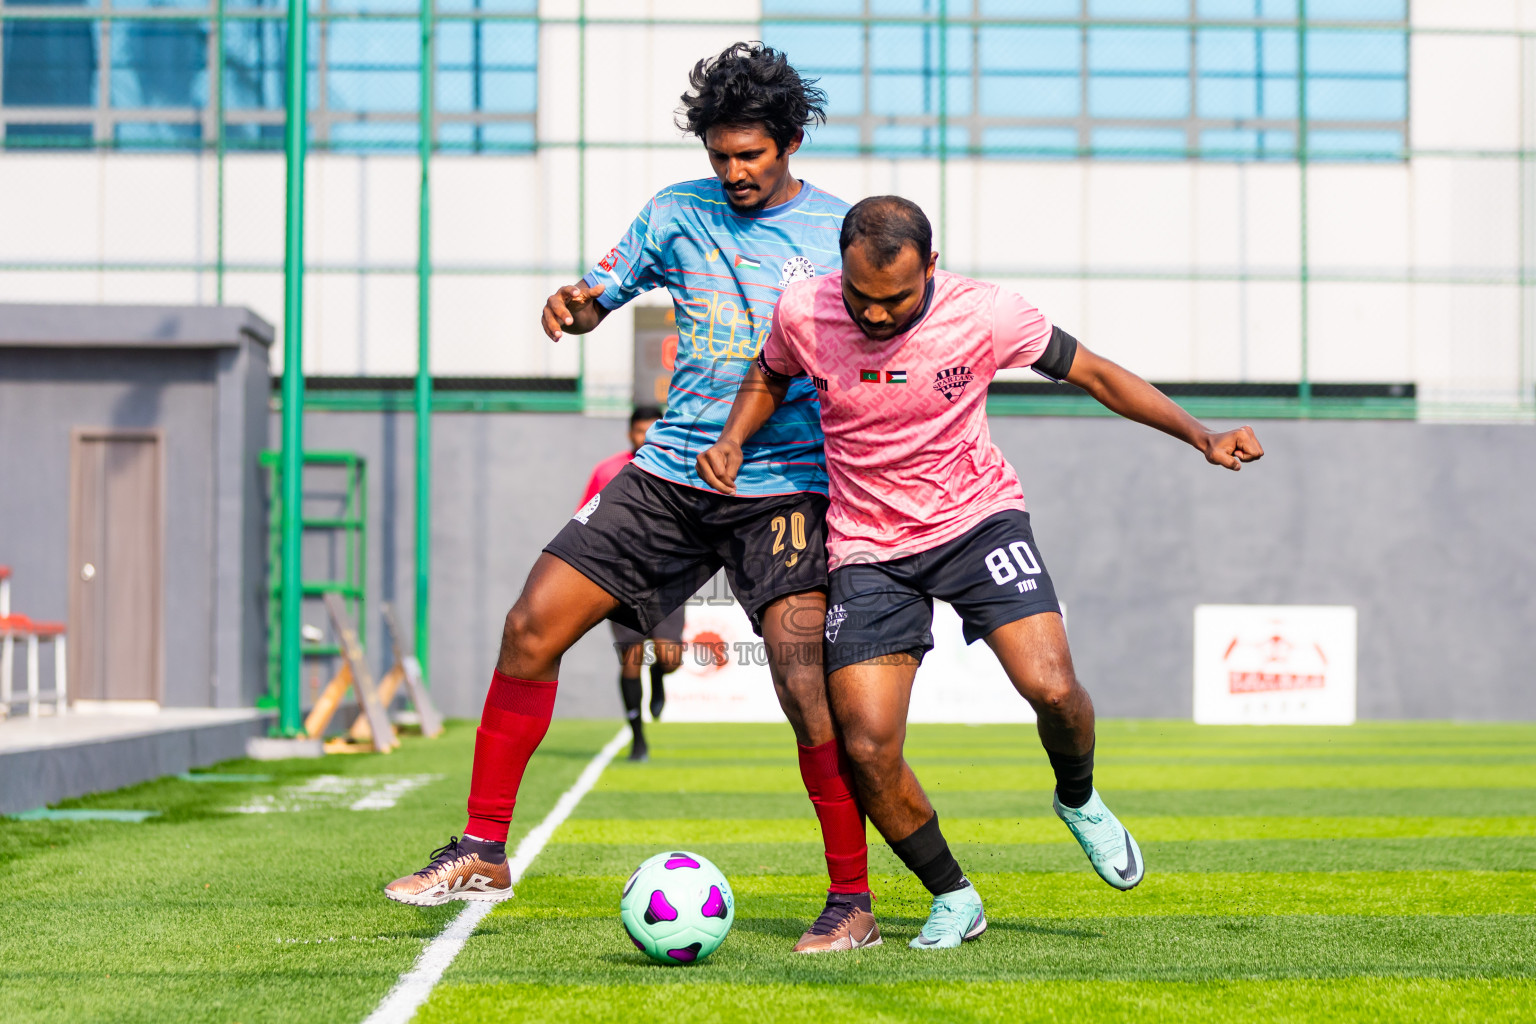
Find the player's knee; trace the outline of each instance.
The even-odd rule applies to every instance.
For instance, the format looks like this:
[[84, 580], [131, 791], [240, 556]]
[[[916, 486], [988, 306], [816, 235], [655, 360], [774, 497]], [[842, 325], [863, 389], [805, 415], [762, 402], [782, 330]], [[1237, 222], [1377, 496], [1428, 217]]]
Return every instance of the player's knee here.
[[798, 704], [809, 699], [821, 703], [826, 703], [826, 678], [820, 664], [791, 657], [781, 658], [777, 667], [783, 681], [782, 686]]
[[629, 644], [620, 646], [619, 656], [621, 665], [625, 671], [625, 675], [631, 678], [638, 678], [641, 669], [645, 660], [645, 649], [643, 644]]
[[843, 744], [849, 758], [861, 771], [878, 775], [885, 771], [899, 766], [902, 755], [900, 742], [893, 738], [866, 732], [844, 732]]
[[652, 663], [659, 668], [662, 674], [669, 674], [681, 668], [683, 653], [683, 645], [669, 640], [653, 642], [654, 661]]
[[1056, 712], [1064, 712], [1074, 704], [1079, 687], [1074, 675], [1070, 672], [1048, 674], [1035, 688], [1034, 698], [1037, 705]]
[[543, 660], [553, 656], [557, 657], [560, 652], [552, 650], [552, 642], [542, 621], [521, 602], [512, 607], [505, 618], [502, 642], [503, 661], [509, 658]]

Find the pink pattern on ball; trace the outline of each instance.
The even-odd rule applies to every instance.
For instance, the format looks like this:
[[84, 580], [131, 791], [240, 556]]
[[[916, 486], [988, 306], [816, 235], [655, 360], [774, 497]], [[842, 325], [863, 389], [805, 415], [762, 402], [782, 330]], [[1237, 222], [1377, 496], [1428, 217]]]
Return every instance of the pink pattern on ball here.
[[659, 921], [675, 921], [679, 915], [676, 909], [671, 906], [666, 897], [660, 890], [654, 890], [650, 898], [646, 915], [647, 922], [653, 924]]
[[706, 917], [713, 917], [723, 919], [727, 916], [727, 909], [723, 895], [717, 886], [711, 885], [708, 896], [701, 910], [701, 914]]

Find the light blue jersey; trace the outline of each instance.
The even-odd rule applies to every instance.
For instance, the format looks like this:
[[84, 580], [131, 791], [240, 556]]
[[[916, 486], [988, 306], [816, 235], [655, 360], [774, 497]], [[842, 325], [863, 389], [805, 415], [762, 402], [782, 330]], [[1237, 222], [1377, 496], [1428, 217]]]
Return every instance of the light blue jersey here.
[[[587, 286], [606, 285], [597, 302], [611, 310], [654, 288], [665, 287], [673, 297], [678, 333], [677, 353], [664, 418], [653, 425], [633, 464], [670, 482], [710, 490], [696, 472], [695, 458], [717, 441], [739, 387], [768, 332], [777, 298], [788, 283], [840, 270], [839, 232], [848, 204], [804, 182], [793, 200], [755, 213], [740, 214], [731, 205], [718, 178], [709, 178], [673, 185], [654, 196], [621, 241], [584, 279]], [[782, 406], [744, 447], [744, 463], [736, 479], [737, 495], [757, 497], [805, 491], [828, 491], [816, 391], [808, 377], [794, 380]]]

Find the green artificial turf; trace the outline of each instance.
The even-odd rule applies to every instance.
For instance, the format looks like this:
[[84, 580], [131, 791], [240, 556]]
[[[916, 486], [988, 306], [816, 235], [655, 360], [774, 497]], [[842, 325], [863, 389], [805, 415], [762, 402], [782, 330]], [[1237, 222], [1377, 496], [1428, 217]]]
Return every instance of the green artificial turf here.
[[[421, 1021], [809, 1021], [841, 1015], [874, 1021], [1250, 1021], [1531, 1020], [1536, 984], [1536, 726], [1373, 723], [1349, 728], [1203, 728], [1180, 722], [1105, 721], [1099, 730], [1099, 790], [1141, 841], [1149, 876], [1129, 894], [1104, 886], [1050, 810], [1050, 774], [1030, 726], [912, 726], [908, 753], [988, 911], [989, 933], [956, 951], [918, 953], [905, 947], [926, 916], [928, 898], [871, 829], [871, 866], [885, 946], [850, 954], [798, 957], [789, 949], [820, 908], [825, 884], [817, 827], [799, 783], [792, 736], [785, 725], [653, 725], [651, 764], [613, 763], [506, 902], [481, 923], [417, 1017]], [[0, 1019], [7, 1021], [362, 1021], [457, 909], [392, 905], [377, 892], [462, 826], [474, 727], [454, 722], [440, 740], [409, 739], [395, 754], [259, 764], [241, 761], [62, 804], [65, 811], [154, 811], [145, 821], [0, 820]], [[624, 939], [616, 909], [624, 878], [642, 858], [670, 846], [712, 858], [730, 876], [738, 903], [733, 933], [715, 955], [691, 968], [653, 965]], [[546, 815], [618, 723], [559, 721], [528, 769], [512, 841]], [[385, 790], [399, 793], [393, 808], [366, 810]]]
[[[151, 809], [160, 813], [142, 824], [0, 820], [0, 1015], [4, 1023], [103, 1021], [171, 1022], [362, 1021], [458, 907], [419, 909], [392, 904], [379, 894], [384, 883], [423, 865], [429, 852], [463, 827], [474, 727], [454, 722], [444, 736], [432, 741], [410, 738], [394, 753], [266, 763], [238, 761], [220, 765], [220, 774], [258, 776], [269, 781], [190, 782], [173, 777], [65, 803], [71, 809]], [[615, 722], [558, 722], [529, 768], [513, 839], [538, 822], [617, 727]], [[339, 790], [374, 776], [441, 776], [405, 794], [391, 810], [363, 811], [318, 803], [293, 812], [230, 813], [227, 809], [332, 775]]]

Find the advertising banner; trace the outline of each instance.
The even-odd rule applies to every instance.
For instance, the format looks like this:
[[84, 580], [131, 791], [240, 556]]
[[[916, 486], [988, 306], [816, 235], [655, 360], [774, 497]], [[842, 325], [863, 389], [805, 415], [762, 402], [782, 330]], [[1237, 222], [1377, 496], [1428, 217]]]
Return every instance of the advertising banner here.
[[681, 669], [667, 676], [665, 720], [683, 722], [770, 722], [785, 721], [774, 692], [764, 644], [755, 634], [742, 607], [728, 598], [721, 602], [696, 598], [685, 607], [684, 652]]
[[1357, 609], [1350, 606], [1199, 605], [1195, 611], [1194, 642], [1194, 721], [1199, 724], [1272, 724], [1349, 725], [1356, 720]]
[[[666, 677], [666, 720], [685, 722], [771, 722], [784, 720], [772, 687], [766, 648], [752, 630], [746, 614], [735, 601], [697, 598], [686, 607], [684, 639], [686, 645], [682, 668]], [[935, 646], [922, 661], [914, 685], [908, 721], [965, 723], [1034, 722], [1033, 710], [1015, 691], [989, 647], [982, 640], [968, 647], [964, 644], [959, 617], [949, 605], [936, 601], [933, 629]]]

